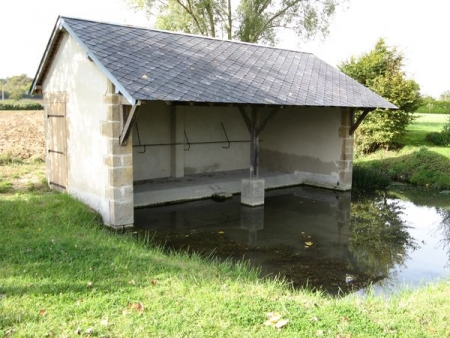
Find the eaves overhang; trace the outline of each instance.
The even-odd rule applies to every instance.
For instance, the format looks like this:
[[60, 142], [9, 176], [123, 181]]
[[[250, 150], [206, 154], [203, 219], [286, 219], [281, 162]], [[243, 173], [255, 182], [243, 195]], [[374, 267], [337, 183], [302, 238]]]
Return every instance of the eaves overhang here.
[[120, 92], [133, 107], [138, 103], [138, 100], [131, 95], [125, 88], [98, 59], [90, 50], [86, 45], [71, 28], [66, 22], [64, 18], [60, 16], [57, 21], [40, 63], [36, 74], [29, 91], [30, 94], [40, 94], [42, 89], [42, 84], [52, 63], [54, 56], [56, 53], [61, 39], [64, 32], [67, 32], [79, 45], [86, 53], [87, 57], [94, 63], [115, 86], [117, 92]]

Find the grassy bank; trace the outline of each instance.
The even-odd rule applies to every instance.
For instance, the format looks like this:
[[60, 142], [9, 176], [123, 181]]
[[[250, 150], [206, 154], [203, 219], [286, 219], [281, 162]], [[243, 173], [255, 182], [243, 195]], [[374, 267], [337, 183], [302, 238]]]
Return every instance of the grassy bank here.
[[[85, 206], [66, 195], [45, 191], [30, 191], [26, 186], [11, 184], [11, 188], [0, 195], [0, 336], [23, 337], [70, 337], [79, 336], [118, 337], [269, 337], [273, 336], [298, 337], [443, 337], [450, 331], [449, 312], [450, 282], [442, 282], [411, 292], [406, 291], [389, 299], [370, 297], [366, 299], [355, 297], [334, 298], [304, 290], [292, 290], [288, 284], [272, 280], [263, 281], [244, 264], [223, 263], [193, 255], [166, 253], [151, 244], [151, 240], [138, 240], [131, 234], [115, 234], [102, 227], [99, 217]], [[19, 180], [34, 170], [27, 164], [2, 164], [3, 171]], [[280, 323], [280, 329], [264, 324], [268, 318], [267, 313], [272, 313], [273, 324]]]
[[[361, 157], [355, 160], [355, 166], [361, 168], [368, 168], [373, 171], [377, 172], [391, 180], [409, 183], [422, 187], [439, 190], [450, 189], [450, 147], [441, 147], [435, 146], [425, 140], [425, 136], [431, 132], [440, 132], [448, 119], [447, 115], [429, 114], [418, 114], [417, 118], [409, 127], [407, 133], [402, 141], [404, 147], [398, 151], [380, 151], [368, 156]], [[376, 180], [379, 180], [378, 175]]]

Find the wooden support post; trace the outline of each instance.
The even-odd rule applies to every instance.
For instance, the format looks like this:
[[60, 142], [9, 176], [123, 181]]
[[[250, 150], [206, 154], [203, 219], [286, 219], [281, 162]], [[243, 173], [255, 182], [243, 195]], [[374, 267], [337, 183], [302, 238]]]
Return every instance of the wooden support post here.
[[256, 107], [252, 107], [251, 118], [251, 126], [250, 135], [251, 139], [250, 148], [250, 179], [258, 179], [259, 175], [259, 137], [258, 128], [260, 120], [260, 109]]
[[259, 136], [266, 126], [269, 121], [278, 113], [278, 109], [283, 108], [274, 108], [265, 119], [261, 123], [261, 112], [259, 107], [252, 107], [251, 117], [249, 118], [244, 107], [239, 106], [238, 108], [250, 134], [250, 179], [258, 179], [259, 175]]
[[240, 105], [238, 108], [250, 134], [250, 179], [242, 179], [241, 203], [253, 207], [265, 204], [264, 203], [264, 195], [265, 179], [259, 179], [259, 136], [269, 121], [271, 119], [276, 115], [278, 108], [273, 109], [261, 123], [261, 108], [254, 106], [251, 107], [251, 112], [250, 117], [248, 116], [245, 108]]

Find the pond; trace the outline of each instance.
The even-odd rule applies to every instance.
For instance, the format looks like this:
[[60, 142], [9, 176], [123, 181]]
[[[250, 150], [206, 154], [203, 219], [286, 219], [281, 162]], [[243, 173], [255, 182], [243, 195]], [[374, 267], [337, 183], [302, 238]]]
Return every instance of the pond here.
[[135, 210], [135, 225], [139, 235], [150, 235], [156, 243], [163, 245], [168, 250], [180, 250], [214, 256], [220, 259], [245, 260], [252, 266], [258, 268], [263, 279], [280, 276], [298, 288], [305, 286], [312, 289], [319, 289], [334, 295], [355, 292], [364, 294], [370, 285], [378, 293], [388, 294], [405, 287], [413, 287], [448, 276], [450, 271], [450, 212], [443, 208], [422, 206], [396, 198], [389, 193], [379, 192], [368, 195], [346, 192], [338, 192], [302, 186], [286, 189], [266, 191], [265, 206], [253, 208], [241, 206], [239, 196], [220, 202], [205, 200], [181, 204]]

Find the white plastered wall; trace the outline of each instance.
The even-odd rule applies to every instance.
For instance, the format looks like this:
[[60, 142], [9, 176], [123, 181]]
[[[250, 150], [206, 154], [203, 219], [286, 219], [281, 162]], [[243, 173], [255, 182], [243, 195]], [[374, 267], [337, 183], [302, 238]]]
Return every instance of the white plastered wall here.
[[342, 140], [339, 136], [339, 128], [341, 124], [341, 110], [337, 108], [319, 108], [298, 107], [282, 109], [268, 124], [260, 136], [265, 141], [260, 143], [260, 164], [263, 168], [285, 172], [294, 172], [301, 178], [302, 183], [323, 187], [346, 190], [351, 187], [341, 185], [339, 173], [342, 148]]
[[63, 37], [57, 52], [43, 84], [43, 92], [66, 92], [68, 101], [66, 105], [67, 127], [67, 138], [68, 181], [67, 192], [74, 196], [98, 211], [103, 217], [105, 223], [109, 224], [109, 202], [105, 198], [105, 188], [108, 178], [108, 173], [104, 163], [103, 156], [107, 151], [106, 139], [101, 135], [101, 122], [106, 120], [106, 111], [103, 104], [103, 96], [107, 93], [108, 85], [108, 80], [93, 62], [88, 59], [86, 54], [73, 38], [66, 33]]
[[[133, 126], [133, 138], [134, 146], [133, 150], [134, 180], [137, 181], [174, 176], [174, 161], [178, 161], [178, 176], [203, 173], [245, 169], [249, 167], [249, 142], [237, 142], [227, 143], [227, 136], [230, 141], [249, 141], [249, 133], [243, 121], [239, 111], [236, 107], [207, 107], [183, 106], [171, 107], [162, 102], [154, 102], [141, 107], [136, 122], [137, 128]], [[186, 135], [191, 145], [179, 145], [176, 157], [173, 147], [167, 145], [147, 146], [151, 144], [163, 144], [186, 143]], [[196, 144], [201, 142], [214, 142], [209, 144]], [[139, 143], [148, 145], [138, 147]]]

